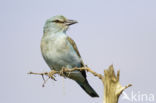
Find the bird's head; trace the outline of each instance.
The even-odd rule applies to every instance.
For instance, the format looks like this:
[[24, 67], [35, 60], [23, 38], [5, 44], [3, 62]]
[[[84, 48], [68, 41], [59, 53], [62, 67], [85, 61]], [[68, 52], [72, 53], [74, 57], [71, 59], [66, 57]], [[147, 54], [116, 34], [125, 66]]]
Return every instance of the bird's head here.
[[44, 32], [55, 32], [53, 33], [60, 32], [66, 32], [70, 25], [77, 23], [78, 22], [74, 20], [70, 20], [61, 15], [57, 15], [57, 16], [52, 17], [47, 20], [44, 27]]

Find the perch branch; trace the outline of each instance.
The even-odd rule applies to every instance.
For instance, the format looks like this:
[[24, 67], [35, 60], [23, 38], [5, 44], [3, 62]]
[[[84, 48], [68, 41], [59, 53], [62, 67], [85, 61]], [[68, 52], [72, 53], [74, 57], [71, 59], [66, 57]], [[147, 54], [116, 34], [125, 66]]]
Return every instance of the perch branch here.
[[[67, 74], [68, 72], [69, 76], [71, 72], [76, 71], [82, 71], [84, 70], [91, 73], [95, 76], [99, 78], [102, 82], [104, 86], [104, 98], [103, 103], [118, 103], [118, 101], [119, 97], [124, 90], [129, 87], [133, 85], [130, 84], [126, 86], [121, 86], [121, 84], [119, 82], [120, 71], [117, 71], [117, 75], [115, 75], [114, 68], [112, 64], [108, 69], [104, 70], [104, 75], [102, 75], [98, 73], [94, 72], [94, 71], [87, 67], [77, 68], [71, 68], [73, 69], [65, 68], [64, 67], [59, 71], [51, 70], [50, 72], [38, 73], [30, 72], [27, 74], [41, 75], [44, 81], [43, 86], [44, 86], [47, 81], [47, 80], [51, 78], [51, 79], [55, 80], [54, 76], [56, 75], [54, 74], [57, 74], [61, 76], [66, 77], [65, 74]], [[48, 76], [48, 79], [45, 80], [43, 75]]]

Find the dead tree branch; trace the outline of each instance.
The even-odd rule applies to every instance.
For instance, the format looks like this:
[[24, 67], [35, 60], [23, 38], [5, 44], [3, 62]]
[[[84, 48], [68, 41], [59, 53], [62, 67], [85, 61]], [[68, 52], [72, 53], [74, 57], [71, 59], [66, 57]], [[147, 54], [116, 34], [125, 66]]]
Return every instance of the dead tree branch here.
[[[121, 86], [121, 84], [119, 82], [120, 71], [117, 72], [117, 75], [115, 75], [114, 69], [112, 64], [108, 69], [104, 70], [104, 75], [102, 75], [98, 73], [95, 72], [89, 68], [88, 67], [76, 68], [68, 69], [70, 68], [61, 68], [63, 69], [59, 71], [51, 70], [50, 72], [38, 73], [30, 72], [27, 74], [41, 75], [44, 81], [43, 86], [44, 88], [44, 86], [47, 81], [49, 78], [50, 80], [50, 78], [55, 80], [54, 75], [57, 74], [61, 76], [64, 76], [65, 78], [65, 74], [68, 73], [70, 74], [72, 71], [80, 71], [84, 70], [91, 73], [95, 76], [99, 78], [102, 82], [104, 86], [104, 98], [103, 103], [118, 103], [119, 96], [120, 96], [123, 91], [127, 88], [131, 86], [131, 84], [130, 84], [126, 86]], [[48, 79], [47, 79], [45, 81], [44, 76], [48, 76]]]

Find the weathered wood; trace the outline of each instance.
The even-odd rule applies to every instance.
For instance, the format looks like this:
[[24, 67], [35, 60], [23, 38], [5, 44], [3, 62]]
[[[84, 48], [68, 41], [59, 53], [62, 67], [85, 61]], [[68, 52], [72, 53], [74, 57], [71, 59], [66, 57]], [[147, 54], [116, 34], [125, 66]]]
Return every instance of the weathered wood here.
[[[121, 86], [120, 82], [119, 81], [120, 71], [117, 72], [117, 75], [115, 75], [114, 69], [112, 64], [108, 69], [104, 70], [104, 75], [94, 72], [94, 71], [87, 67], [77, 68], [70, 69], [68, 68], [62, 68], [62, 70], [60, 71], [51, 70], [50, 72], [38, 73], [31, 72], [27, 73], [30, 74], [41, 75], [44, 81], [43, 85], [43, 87], [49, 78], [50, 80], [50, 78], [55, 80], [54, 75], [56, 74], [60, 74], [58, 75], [63, 76], [65, 77], [64, 73], [65, 74], [69, 74], [69, 76], [71, 72], [76, 70], [83, 71], [81, 70], [86, 70], [86, 71], [91, 73], [95, 76], [99, 78], [102, 82], [104, 87], [104, 98], [103, 103], [118, 103], [119, 96], [120, 96], [123, 91], [127, 88], [131, 86], [131, 84], [130, 84], [126, 86]], [[46, 80], [44, 79], [44, 75], [48, 76], [48, 79]]]

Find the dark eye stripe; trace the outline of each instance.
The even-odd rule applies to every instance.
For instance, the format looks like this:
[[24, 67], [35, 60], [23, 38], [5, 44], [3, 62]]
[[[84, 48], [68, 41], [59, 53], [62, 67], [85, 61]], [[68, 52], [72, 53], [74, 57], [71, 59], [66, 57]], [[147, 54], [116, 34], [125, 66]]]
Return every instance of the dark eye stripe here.
[[59, 20], [55, 20], [51, 22], [61, 23], [65, 23], [64, 22]]

